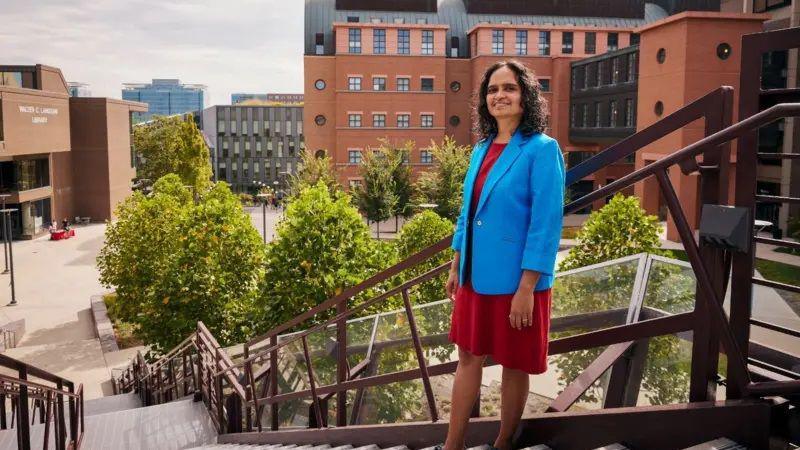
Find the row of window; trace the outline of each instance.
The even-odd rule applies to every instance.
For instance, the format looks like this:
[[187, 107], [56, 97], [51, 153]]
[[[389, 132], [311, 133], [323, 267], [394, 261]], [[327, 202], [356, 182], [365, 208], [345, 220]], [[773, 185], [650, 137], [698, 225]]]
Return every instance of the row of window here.
[[[514, 53], [517, 55], [528, 55], [528, 30], [515, 30], [515, 44]], [[492, 31], [492, 54], [500, 55], [505, 54], [505, 30], [500, 30], [496, 29]], [[538, 55], [550, 55], [551, 39], [551, 31], [538, 31]], [[565, 32], [561, 32], [562, 47], [561, 54], [572, 54], [574, 50], [574, 32]], [[596, 32], [585, 32], [584, 51], [585, 54], [593, 54], [597, 52], [596, 41]], [[619, 33], [607, 33], [607, 45], [608, 51], [613, 51], [619, 48]], [[638, 35], [631, 35], [631, 44], [638, 44]]]
[[[352, 150], [348, 150], [348, 164], [362, 164], [362, 150], [350, 149]], [[420, 164], [433, 164], [433, 155], [431, 151], [422, 149], [420, 152]], [[404, 163], [407, 164], [409, 163], [409, 159], [408, 154], [404, 154]], [[377, 150], [374, 152], [378, 152]]]
[[[590, 117], [590, 106], [588, 103], [576, 104], [572, 106], [570, 126], [573, 128], [587, 128], [622, 127], [631, 128], [635, 127], [635, 113], [633, 99], [625, 99], [624, 104], [624, 110], [620, 112], [620, 106], [616, 100], [612, 100], [608, 102], [606, 114], [603, 114], [603, 103], [599, 102], [594, 102], [593, 107], [593, 113]], [[624, 120], [620, 122], [621, 115]]]
[[[362, 53], [362, 28], [348, 28], [348, 53], [354, 54], [358, 54]], [[397, 29], [397, 41], [396, 54], [410, 54], [410, 29]], [[386, 54], [386, 29], [377, 29], [372, 29], [373, 35], [373, 54]], [[421, 55], [434, 55], [434, 34], [433, 30], [422, 30]]]
[[[372, 77], [373, 83], [373, 91], [387, 91], [387, 77], [379, 76]], [[353, 91], [362, 91], [362, 76], [350, 76], [348, 79], [348, 90]], [[429, 77], [420, 77], [419, 91], [434, 91], [434, 79]], [[397, 77], [396, 80], [397, 91], [410, 91], [410, 78], [406, 77]]]
[[267, 180], [271, 178], [276, 179], [282, 172], [291, 173], [293, 165], [292, 161], [287, 161], [285, 170], [280, 170], [282, 169], [280, 161], [276, 161], [273, 168], [267, 160], [263, 166], [265, 178], [261, 176], [261, 166], [259, 161], [252, 161], [252, 173], [249, 161], [243, 161], [241, 165], [241, 173], [239, 170], [239, 163], [233, 160], [230, 164], [230, 178], [228, 176], [228, 164], [225, 162], [219, 162], [217, 168], [218, 179], [226, 180], [229, 179], [236, 181], [240, 179], [247, 180], [252, 178], [254, 181], [258, 179]]
[[[226, 132], [226, 124], [229, 123], [228, 131], [232, 134], [237, 134], [248, 135], [252, 131], [252, 135], [260, 135], [263, 128], [263, 134], [269, 137], [273, 134], [280, 137], [282, 133], [282, 121], [276, 121], [272, 122], [268, 121], [247, 121], [239, 122], [235, 120], [226, 121], [224, 120], [218, 120], [217, 125], [217, 130], [218, 134], [222, 134]], [[286, 135], [292, 135], [293, 131], [292, 121], [286, 120], [283, 126]], [[303, 121], [296, 121], [296, 134], [303, 135]]]
[[611, 85], [636, 81], [637, 75], [637, 57], [638, 53], [630, 53], [608, 59], [573, 67], [572, 72], [572, 91], [579, 90], [606, 85]]
[[[238, 139], [233, 141], [232, 154], [230, 151], [229, 141], [223, 139], [218, 146], [220, 157], [224, 158], [228, 158], [231, 154], [235, 157], [239, 157], [242, 147], [245, 155], [251, 155], [253, 147], [249, 140], [245, 140], [243, 146]], [[266, 144], [266, 157], [273, 157], [273, 150], [277, 150], [277, 157], [282, 157], [284, 152], [285, 146], [288, 150], [288, 156], [295, 156], [296, 146], [294, 141], [289, 141], [287, 146], [282, 140], [277, 141], [277, 145], [273, 146], [273, 141], [269, 140]], [[261, 156], [264, 148], [262, 141], [258, 140], [255, 143], [255, 156]], [[301, 141], [299, 146], [301, 151], [305, 150], [305, 143]]]
[[[372, 127], [379, 128], [383, 128], [387, 126], [386, 115], [385, 113], [373, 113]], [[411, 125], [410, 120], [411, 114], [396, 114], [396, 128], [409, 128]], [[362, 114], [358, 113], [348, 114], [348, 126], [351, 128], [358, 128], [362, 127]], [[434, 114], [420, 114], [420, 119], [419, 126], [423, 128], [430, 128], [434, 126]]]

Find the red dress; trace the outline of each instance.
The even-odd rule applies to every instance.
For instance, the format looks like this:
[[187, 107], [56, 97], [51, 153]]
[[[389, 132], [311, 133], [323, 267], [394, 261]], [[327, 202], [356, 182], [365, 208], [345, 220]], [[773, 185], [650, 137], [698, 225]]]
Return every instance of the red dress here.
[[[534, 306], [532, 316], [532, 325], [518, 330], [511, 327], [509, 317], [513, 294], [489, 295], [476, 293], [471, 286], [469, 274], [471, 263], [468, 258], [465, 263], [466, 281], [457, 291], [451, 321], [450, 340], [461, 348], [475, 355], [491, 355], [495, 361], [505, 367], [521, 370], [530, 374], [538, 374], [546, 371], [551, 298], [551, 289], [534, 292]], [[467, 249], [460, 257], [470, 258], [471, 228], [472, 219], [480, 197], [481, 191], [491, 168], [497, 160], [506, 144], [492, 143], [484, 159], [474, 184], [467, 233]]]

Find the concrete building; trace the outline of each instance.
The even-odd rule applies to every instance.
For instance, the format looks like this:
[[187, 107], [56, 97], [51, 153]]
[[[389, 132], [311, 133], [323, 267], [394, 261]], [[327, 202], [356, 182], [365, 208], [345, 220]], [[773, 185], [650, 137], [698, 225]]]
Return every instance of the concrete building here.
[[147, 112], [134, 114], [134, 122], [148, 121], [153, 115], [161, 115], [165, 116], [203, 110], [204, 106], [206, 86], [199, 84], [183, 84], [177, 79], [153, 79], [151, 83], [123, 83], [122, 98], [126, 100], [146, 103], [150, 106]]
[[70, 97], [90, 97], [92, 96], [89, 84], [82, 82], [67, 82]]
[[244, 104], [254, 105], [263, 104], [271, 104], [275, 103], [290, 104], [302, 104], [304, 100], [304, 94], [298, 94], [272, 93], [262, 94], [235, 93], [231, 95], [231, 105]]
[[100, 220], [112, 219], [117, 204], [131, 193], [131, 181], [135, 175], [131, 130], [131, 113], [147, 111], [147, 104], [104, 98], [70, 98], [67, 84], [59, 69], [42, 65], [30, 66], [0, 65], [0, 192], [11, 195], [6, 199], [6, 206], [20, 210], [13, 214], [13, 237], [30, 238], [45, 232], [50, 222], [67, 218], [71, 223], [76, 216]]
[[296, 174], [301, 152], [305, 151], [303, 112], [303, 106], [265, 106], [225, 105], [206, 108], [202, 115], [202, 130], [211, 148], [211, 157], [215, 180], [228, 182], [236, 192], [249, 192], [257, 190], [261, 186], [271, 186], [278, 191], [285, 189], [289, 174]]

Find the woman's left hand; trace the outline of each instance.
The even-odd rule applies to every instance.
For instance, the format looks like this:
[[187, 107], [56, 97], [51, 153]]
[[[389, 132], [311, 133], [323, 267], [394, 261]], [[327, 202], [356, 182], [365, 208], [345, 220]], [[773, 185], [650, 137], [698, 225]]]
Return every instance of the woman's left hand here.
[[518, 330], [522, 330], [525, 327], [532, 325], [532, 314], [534, 303], [534, 294], [532, 289], [518, 289], [512, 299], [509, 320], [511, 327]]

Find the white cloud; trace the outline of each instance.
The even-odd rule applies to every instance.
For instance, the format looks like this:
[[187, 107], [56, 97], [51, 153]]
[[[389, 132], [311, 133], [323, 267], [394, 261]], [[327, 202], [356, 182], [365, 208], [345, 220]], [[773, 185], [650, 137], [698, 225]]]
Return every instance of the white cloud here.
[[231, 92], [302, 92], [303, 16], [305, 3], [301, 0], [186, 0], [176, 1], [140, 0], [38, 0], [34, 2], [19, 0], [0, 0], [0, 64], [44, 64], [60, 68], [67, 80], [88, 82], [94, 96], [121, 97], [121, 84], [127, 82], [147, 82], [153, 78], [178, 78], [184, 82], [208, 85], [209, 104], [229, 104]]

